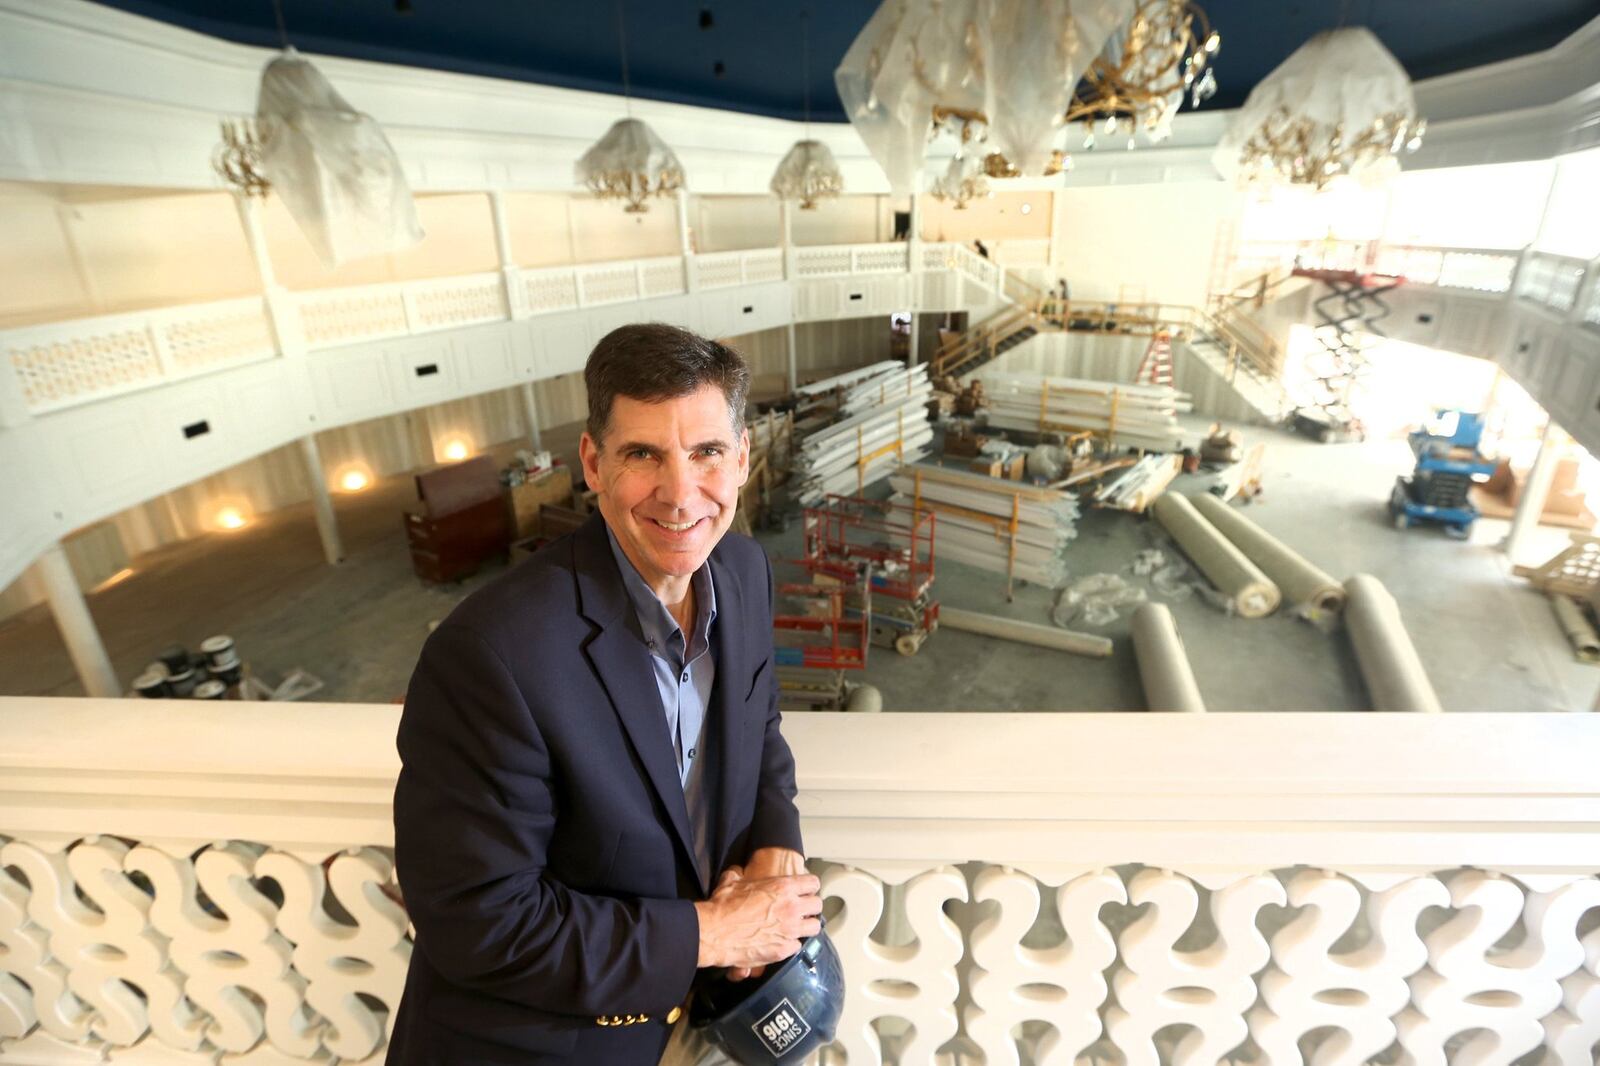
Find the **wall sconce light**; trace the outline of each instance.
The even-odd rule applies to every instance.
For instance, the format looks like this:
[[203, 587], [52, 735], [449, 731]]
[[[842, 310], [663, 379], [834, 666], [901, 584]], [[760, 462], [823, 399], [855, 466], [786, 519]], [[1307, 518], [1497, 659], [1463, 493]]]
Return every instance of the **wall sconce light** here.
[[443, 452], [444, 458], [452, 462], [459, 462], [469, 457], [471, 450], [466, 441], [457, 438], [449, 441], [446, 445]]
[[224, 530], [238, 530], [249, 523], [238, 507], [226, 507], [218, 511], [215, 520], [217, 525]]
[[370, 485], [370, 478], [364, 470], [352, 467], [348, 469], [340, 476], [339, 483], [340, 487], [343, 491], [352, 493], [361, 491]]

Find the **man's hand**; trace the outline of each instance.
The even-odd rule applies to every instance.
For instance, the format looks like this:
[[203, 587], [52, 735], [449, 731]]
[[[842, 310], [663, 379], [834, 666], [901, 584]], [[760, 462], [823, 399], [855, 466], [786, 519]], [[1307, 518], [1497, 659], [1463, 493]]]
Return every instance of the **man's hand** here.
[[819, 878], [803, 872], [797, 874], [756, 878], [751, 876], [757, 854], [784, 849], [761, 849], [744, 868], [733, 866], [724, 871], [710, 899], [695, 903], [701, 929], [697, 967], [729, 967], [731, 976], [791, 957], [799, 948], [802, 941], [820, 930], [821, 903]]
[[[805, 874], [804, 857], [795, 850], [778, 847], [765, 847], [752, 853], [747, 864], [743, 867], [731, 866], [724, 874], [737, 870], [738, 876], [756, 879]], [[735, 981], [761, 977], [766, 966], [730, 968], [726, 974], [727, 979]]]

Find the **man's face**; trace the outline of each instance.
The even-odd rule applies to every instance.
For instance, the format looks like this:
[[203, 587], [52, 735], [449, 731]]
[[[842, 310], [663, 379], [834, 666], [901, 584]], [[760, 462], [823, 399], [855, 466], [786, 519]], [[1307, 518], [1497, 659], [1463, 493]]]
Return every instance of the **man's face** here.
[[727, 400], [717, 386], [707, 385], [690, 394], [654, 404], [619, 395], [614, 401], [603, 445], [584, 433], [579, 445], [586, 482], [597, 493], [598, 508], [627, 556], [649, 585], [659, 592], [665, 579], [693, 575], [732, 523], [740, 489], [748, 475], [748, 432], [733, 433]]

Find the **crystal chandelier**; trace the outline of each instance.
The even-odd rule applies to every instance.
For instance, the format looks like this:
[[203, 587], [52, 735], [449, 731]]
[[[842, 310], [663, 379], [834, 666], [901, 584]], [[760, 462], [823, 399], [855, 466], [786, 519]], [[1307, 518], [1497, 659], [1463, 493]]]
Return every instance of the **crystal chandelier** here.
[[1001, 155], [993, 169], [1023, 175], [1043, 175], [1059, 154], [1057, 142], [1079, 80], [1116, 28], [1134, 18], [1135, 0], [884, 0], [850, 47], [834, 76], [849, 119], [885, 172], [896, 196], [915, 191], [931, 135], [947, 129], [963, 143], [964, 154], [974, 142], [986, 145], [985, 155]]
[[843, 191], [844, 185], [841, 172], [829, 148], [820, 142], [810, 138], [809, 95], [809, 13], [802, 11], [802, 63], [804, 114], [806, 138], [795, 143], [778, 165], [770, 184], [771, 191], [782, 200], [798, 200], [801, 210], [814, 209], [820, 199], [839, 196]]
[[619, 199], [625, 202], [625, 212], [644, 213], [648, 211], [647, 199], [653, 196], [664, 197], [673, 195], [685, 186], [683, 169], [676, 155], [646, 123], [632, 117], [625, 31], [621, 0], [617, 0], [616, 9], [621, 67], [627, 117], [619, 120], [579, 159], [575, 167], [576, 180], [600, 199]]
[[619, 120], [581, 157], [576, 166], [576, 179], [599, 198], [624, 200], [628, 213], [643, 213], [648, 211], [647, 199], [652, 196], [671, 196], [684, 186], [684, 174], [676, 155], [648, 125], [640, 120], [629, 117]]
[[1187, 0], [1144, 0], [1130, 21], [1116, 30], [1085, 73], [1065, 117], [1068, 122], [1083, 121], [1085, 125], [1084, 147], [1094, 147], [1097, 128], [1103, 135], [1126, 134], [1129, 148], [1135, 147], [1135, 132], [1143, 132], [1150, 141], [1158, 142], [1170, 135], [1172, 121], [1187, 95], [1194, 108], [1215, 93], [1217, 83], [1212, 63], [1220, 48], [1220, 35], [1211, 30], [1203, 9]]
[[1418, 148], [1427, 124], [1417, 116], [1411, 83], [1403, 68], [1367, 28], [1348, 27], [1316, 34], [1254, 88], [1220, 143], [1212, 160], [1224, 176], [1244, 182], [1263, 181], [1323, 187], [1335, 179], [1350, 177], [1367, 184], [1383, 181], [1398, 171], [1397, 153]]
[[934, 182], [930, 190], [935, 199], [954, 202], [954, 210], [965, 210], [969, 201], [989, 195], [990, 190], [985, 175], [985, 161], [976, 156], [959, 154], [953, 158], [944, 174]]
[[316, 68], [289, 46], [267, 63], [262, 72], [255, 118], [222, 121], [222, 139], [212, 163], [221, 178], [248, 196], [262, 197], [274, 189], [318, 255], [330, 269], [346, 261], [400, 251], [423, 239], [411, 192], [398, 157], [376, 121], [351, 107]]

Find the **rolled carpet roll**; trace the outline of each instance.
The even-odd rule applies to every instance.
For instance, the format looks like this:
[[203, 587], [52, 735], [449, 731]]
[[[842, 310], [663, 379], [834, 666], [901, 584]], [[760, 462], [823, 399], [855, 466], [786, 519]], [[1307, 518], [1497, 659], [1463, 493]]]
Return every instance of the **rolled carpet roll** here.
[[1397, 602], [1380, 581], [1371, 575], [1359, 574], [1345, 582], [1348, 600], [1343, 619], [1354, 648], [1363, 679], [1375, 711], [1439, 713], [1443, 710], [1402, 621]]
[[938, 624], [943, 628], [968, 632], [1059, 650], [1094, 658], [1107, 658], [1112, 654], [1113, 646], [1111, 640], [1105, 637], [952, 608], [941, 604]]
[[1210, 493], [1198, 493], [1190, 497], [1196, 508], [1213, 526], [1233, 543], [1277, 585], [1286, 599], [1297, 606], [1312, 606], [1335, 614], [1344, 608], [1346, 597], [1344, 586], [1234, 508]]
[[1132, 618], [1132, 638], [1147, 707], [1150, 711], [1195, 713], [1205, 713], [1205, 707], [1170, 610], [1164, 604], [1146, 603], [1135, 611]]
[[1236, 613], [1245, 618], [1261, 618], [1271, 613], [1280, 605], [1282, 593], [1276, 584], [1231, 541], [1201, 515], [1188, 498], [1168, 491], [1149, 507], [1155, 517], [1213, 586], [1229, 597]]
[[1550, 598], [1556, 617], [1576, 656], [1582, 662], [1600, 662], [1600, 635], [1585, 613], [1581, 605], [1566, 595], [1552, 593]]

